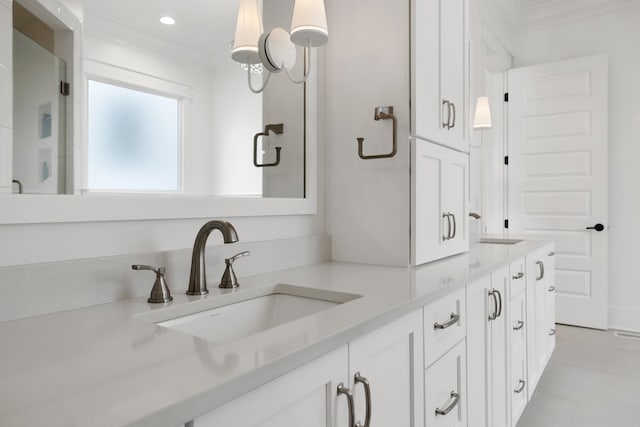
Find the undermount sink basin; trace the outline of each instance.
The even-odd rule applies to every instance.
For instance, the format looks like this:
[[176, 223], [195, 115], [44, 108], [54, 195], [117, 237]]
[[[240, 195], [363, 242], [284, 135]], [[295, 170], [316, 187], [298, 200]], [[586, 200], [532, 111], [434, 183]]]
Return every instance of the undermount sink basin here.
[[242, 291], [210, 297], [193, 303], [184, 304], [175, 308], [181, 310], [157, 310], [165, 315], [150, 313], [139, 316], [160, 326], [219, 343], [234, 341], [328, 309], [360, 297], [360, 295], [289, 285], [279, 284], [271, 287]]
[[511, 245], [516, 244], [522, 242], [523, 240], [516, 239], [498, 238], [483, 238], [478, 241], [478, 243], [488, 244], [492, 244]]

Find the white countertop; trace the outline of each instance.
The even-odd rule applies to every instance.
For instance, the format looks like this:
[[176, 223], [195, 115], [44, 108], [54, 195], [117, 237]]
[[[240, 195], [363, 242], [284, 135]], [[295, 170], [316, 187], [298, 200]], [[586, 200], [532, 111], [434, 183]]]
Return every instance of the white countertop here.
[[[415, 268], [399, 268], [332, 262], [240, 278], [241, 285], [237, 292], [280, 283], [358, 294], [362, 297], [250, 337], [227, 344], [217, 344], [164, 328], [134, 316], [167, 307], [160, 304], [148, 304], [144, 297], [8, 322], [0, 323], [0, 426], [162, 426], [175, 427], [243, 393], [424, 305], [548, 243], [544, 241], [527, 240], [514, 245], [473, 244], [470, 252]], [[197, 304], [199, 300], [213, 298], [227, 292], [211, 286], [209, 296], [188, 298], [181, 290], [171, 289], [175, 300], [166, 306]]]

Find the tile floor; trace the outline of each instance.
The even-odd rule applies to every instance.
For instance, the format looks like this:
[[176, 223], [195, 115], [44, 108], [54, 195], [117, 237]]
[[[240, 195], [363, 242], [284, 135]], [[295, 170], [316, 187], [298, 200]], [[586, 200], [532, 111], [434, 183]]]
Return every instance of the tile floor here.
[[516, 427], [640, 427], [640, 339], [621, 338], [614, 335], [614, 331], [602, 331], [558, 325], [556, 349], [534, 395]]

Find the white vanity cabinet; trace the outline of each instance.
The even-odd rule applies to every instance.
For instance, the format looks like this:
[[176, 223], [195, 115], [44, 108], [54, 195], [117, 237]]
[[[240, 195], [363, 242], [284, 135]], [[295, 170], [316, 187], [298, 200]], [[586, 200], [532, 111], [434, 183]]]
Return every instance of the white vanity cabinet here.
[[[276, 427], [300, 425], [320, 427], [350, 427], [351, 410], [356, 421], [365, 422], [367, 414], [371, 414], [371, 426], [419, 426], [423, 424], [422, 341], [422, 311], [418, 310], [353, 341], [348, 344], [261, 386], [195, 419], [189, 427], [251, 426]], [[350, 408], [349, 399], [354, 401], [354, 407]]]
[[188, 427], [248, 426], [275, 427], [297, 425], [301, 420], [305, 420], [305, 425], [316, 427], [349, 427], [349, 407], [346, 395], [338, 395], [338, 385], [348, 385], [348, 367], [346, 362], [348, 355], [347, 345], [336, 350], [265, 384], [197, 418]]
[[[424, 263], [468, 250], [468, 158], [465, 135], [468, 131], [465, 84], [467, 72], [465, 43], [459, 41], [466, 38], [466, 0], [406, 0], [391, 2], [360, 0], [341, 1], [331, 0], [328, 7], [329, 21], [333, 23], [331, 41], [327, 49], [327, 93], [330, 148], [328, 152], [329, 188], [328, 214], [333, 260], [405, 267]], [[392, 150], [393, 120], [374, 120], [374, 109], [380, 106], [393, 106], [397, 124], [397, 152], [393, 157], [364, 159], [359, 156], [357, 138], [364, 138], [362, 151], [365, 156], [389, 154]], [[411, 138], [416, 107], [421, 121], [439, 132], [420, 134], [418, 138]], [[423, 69], [412, 67], [412, 49], [419, 52]], [[431, 23], [437, 21], [437, 40], [431, 40]], [[441, 125], [443, 110], [450, 123], [445, 131]], [[400, 30], [386, 32], [383, 38], [379, 37], [379, 28], [395, 28]], [[418, 39], [414, 33], [419, 28], [429, 34]], [[418, 17], [417, 13], [434, 12], [437, 16]], [[440, 11], [447, 21], [440, 26]], [[443, 97], [447, 97], [447, 108], [442, 108]], [[417, 90], [411, 81], [420, 82]], [[438, 71], [430, 71], [434, 65]], [[441, 55], [440, 48], [447, 50]]]
[[486, 427], [505, 427], [510, 425], [508, 393], [508, 347], [507, 343], [508, 333], [507, 311], [509, 307], [507, 293], [509, 267], [504, 267], [466, 286], [468, 329], [467, 333], [468, 377], [467, 387], [469, 396], [468, 409], [469, 426]]
[[411, 238], [412, 244], [411, 263], [417, 265], [469, 250], [468, 214], [469, 168], [469, 155], [434, 144], [412, 138], [412, 231]]
[[467, 355], [465, 338], [467, 334], [466, 290], [462, 288], [429, 304], [424, 307], [424, 316], [425, 372], [424, 376], [425, 386], [425, 426], [430, 427], [434, 426], [443, 427], [466, 426], [467, 420]]
[[466, 350], [465, 341], [462, 340], [429, 367], [425, 370], [425, 427], [467, 427], [467, 392], [466, 383], [467, 379], [466, 372]]
[[414, 92], [412, 98], [412, 135], [418, 138], [429, 140], [462, 151], [468, 151], [469, 124], [468, 119], [468, 28], [468, 0], [412, 0], [412, 86]]
[[[422, 426], [424, 422], [423, 398], [424, 388], [422, 381], [423, 362], [422, 310], [418, 310], [390, 324], [349, 343], [349, 369], [350, 387], [354, 393], [356, 421], [366, 426], [367, 413], [371, 414], [371, 427], [398, 426]], [[369, 388], [370, 404], [367, 404], [367, 387]]]
[[[549, 245], [534, 252], [526, 257], [526, 268], [527, 282], [526, 289], [528, 334], [527, 339], [528, 394], [532, 395], [547, 364], [551, 353], [555, 345], [555, 326], [550, 323], [556, 321], [553, 312], [555, 305], [554, 296], [555, 292], [554, 283], [554, 271], [553, 264], [549, 262], [550, 254], [553, 250], [553, 246]], [[551, 287], [552, 292], [548, 292]]]
[[545, 286], [547, 290], [545, 297], [545, 320], [548, 339], [548, 354], [551, 355], [555, 348], [556, 343], [555, 304], [556, 283], [555, 276], [555, 250], [553, 245], [548, 245], [545, 249], [546, 256], [545, 273]]
[[528, 394], [527, 385], [528, 381], [527, 362], [527, 331], [528, 333], [526, 298], [526, 259], [522, 258], [511, 263], [509, 267], [509, 298], [507, 314], [509, 339], [510, 377], [508, 390], [511, 425], [516, 425], [528, 402]]

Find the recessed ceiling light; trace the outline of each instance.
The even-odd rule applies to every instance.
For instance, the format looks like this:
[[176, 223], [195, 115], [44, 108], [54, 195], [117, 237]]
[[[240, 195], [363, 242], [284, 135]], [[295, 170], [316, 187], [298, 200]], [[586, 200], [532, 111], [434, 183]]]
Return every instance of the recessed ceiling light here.
[[174, 25], [175, 23], [175, 19], [172, 19], [174, 18], [167, 16], [165, 16], [160, 18], [160, 22], [166, 25]]

